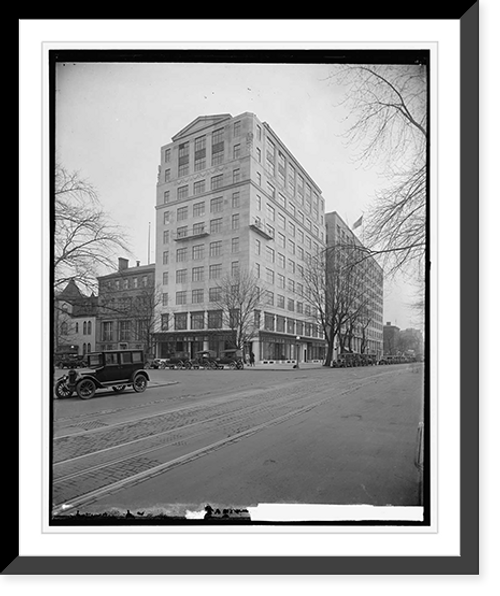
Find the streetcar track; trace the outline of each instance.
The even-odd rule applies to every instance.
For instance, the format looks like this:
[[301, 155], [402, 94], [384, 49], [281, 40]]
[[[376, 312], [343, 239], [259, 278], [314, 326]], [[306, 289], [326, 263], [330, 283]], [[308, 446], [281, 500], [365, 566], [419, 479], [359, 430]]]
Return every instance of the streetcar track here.
[[[299, 415], [327, 402], [336, 397], [340, 397], [359, 390], [371, 382], [368, 381], [349, 388], [334, 395], [328, 395], [320, 399], [295, 408], [279, 416], [273, 416], [270, 420], [251, 426], [246, 429], [232, 433], [221, 439], [155, 466], [148, 461], [147, 469], [101, 487], [69, 500], [70, 502], [57, 505], [53, 510], [54, 514], [61, 513], [90, 501], [94, 501], [102, 496], [119, 490], [128, 485], [133, 485], [163, 473], [179, 465], [183, 465], [223, 447], [229, 443], [234, 442], [263, 430], [271, 426], [288, 420], [295, 416]], [[135, 453], [118, 461], [122, 463], [140, 458], [147, 454], [167, 448], [169, 445], [162, 445]], [[269, 404], [268, 408], [260, 404], [253, 407], [259, 414], [270, 408], [274, 404]], [[85, 470], [71, 477], [72, 478], [84, 475], [88, 475], [92, 468], [86, 468]], [[107, 463], [101, 466], [96, 466], [95, 470], [101, 470], [114, 464]], [[188, 441], [202, 432], [191, 437], [187, 437], [183, 440]], [[70, 476], [59, 479], [59, 481], [68, 480]], [[233, 424], [238, 421], [227, 422]], [[239, 410], [240, 417], [243, 412]], [[234, 417], [234, 412], [229, 417]], [[282, 408], [285, 404], [279, 404]]]

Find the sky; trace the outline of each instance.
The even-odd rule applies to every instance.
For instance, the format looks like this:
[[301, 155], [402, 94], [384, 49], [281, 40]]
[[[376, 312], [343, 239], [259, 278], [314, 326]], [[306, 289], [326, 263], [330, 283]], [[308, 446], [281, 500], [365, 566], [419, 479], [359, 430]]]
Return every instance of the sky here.
[[[198, 64], [138, 63], [61, 63], [56, 67], [55, 123], [56, 160], [68, 171], [76, 171], [96, 189], [102, 206], [112, 220], [124, 230], [131, 248], [130, 262], [154, 263], [154, 245], [156, 186], [161, 146], [169, 143], [174, 135], [200, 115], [229, 113], [234, 116], [246, 111], [255, 113], [260, 120], [268, 123], [322, 191], [326, 212], [335, 210], [350, 226], [367, 210], [384, 182], [376, 168], [363, 168], [353, 162], [353, 154], [342, 136], [349, 115], [340, 104], [344, 90], [329, 78], [332, 67], [326, 64], [234, 64], [214, 63]], [[414, 297], [407, 280], [386, 280], [384, 296], [384, 320], [405, 328], [420, 325], [409, 305]], [[363, 241], [361, 227], [356, 230]]]

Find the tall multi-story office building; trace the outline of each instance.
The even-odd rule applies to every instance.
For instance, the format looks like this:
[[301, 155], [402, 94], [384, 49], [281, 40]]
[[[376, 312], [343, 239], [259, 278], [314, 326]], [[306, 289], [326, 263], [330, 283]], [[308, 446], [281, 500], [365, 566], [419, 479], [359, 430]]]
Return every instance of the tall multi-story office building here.
[[376, 355], [378, 360], [382, 355], [384, 337], [383, 332], [383, 270], [374, 257], [367, 253], [362, 243], [356, 235], [336, 212], [330, 212], [325, 215], [327, 246], [329, 250], [336, 250], [346, 255], [351, 265], [355, 263], [356, 275], [354, 282], [357, 287], [355, 296], [353, 293], [353, 310], [361, 306], [362, 313], [359, 317], [360, 310], [354, 317], [354, 324], [351, 329], [345, 328], [343, 331], [345, 336], [352, 331], [351, 344], [351, 349], [356, 352], [363, 352]]
[[219, 354], [230, 346], [230, 338], [217, 309], [220, 279], [251, 273], [265, 296], [254, 313], [254, 329], [245, 349], [253, 352], [257, 361], [296, 359], [298, 350], [300, 361], [322, 359], [325, 342], [314, 313], [304, 297], [303, 274], [311, 258], [325, 247], [324, 201], [319, 188], [267, 123], [261, 121], [252, 113], [245, 112], [235, 117], [229, 114], [200, 116], [172, 137], [172, 142], [161, 147], [161, 161], [158, 169], [156, 215], [156, 280], [162, 285], [163, 299], [160, 306], [161, 330], [156, 336], [158, 357], [181, 351], [192, 356], [198, 351], [209, 349]]

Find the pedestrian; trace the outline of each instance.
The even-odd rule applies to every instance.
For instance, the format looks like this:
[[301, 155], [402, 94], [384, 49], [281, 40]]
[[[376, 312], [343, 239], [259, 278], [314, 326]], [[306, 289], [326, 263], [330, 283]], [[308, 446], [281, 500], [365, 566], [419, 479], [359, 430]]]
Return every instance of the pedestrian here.
[[255, 362], [255, 355], [252, 350], [250, 353], [250, 366], [254, 366]]

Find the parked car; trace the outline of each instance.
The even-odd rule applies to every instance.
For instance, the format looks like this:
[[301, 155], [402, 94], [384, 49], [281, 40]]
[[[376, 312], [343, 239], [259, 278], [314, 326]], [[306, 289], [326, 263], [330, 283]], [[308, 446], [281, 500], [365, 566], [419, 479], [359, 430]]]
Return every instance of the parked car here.
[[154, 369], [164, 369], [167, 365], [167, 359], [165, 358], [155, 358], [147, 364], [147, 368]]
[[55, 360], [55, 366], [59, 368], [79, 368], [87, 366], [87, 361], [86, 357], [71, 353], [69, 354], [62, 354], [56, 355]]
[[94, 352], [87, 354], [89, 371], [78, 372], [73, 368], [56, 382], [54, 394], [56, 398], [70, 397], [75, 391], [80, 399], [91, 399], [95, 394], [97, 389], [111, 388], [116, 392], [120, 392], [130, 385], [137, 392], [144, 392], [150, 379], [148, 374], [144, 368], [145, 364], [142, 350], [116, 350], [112, 351]]

